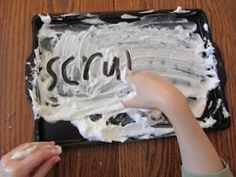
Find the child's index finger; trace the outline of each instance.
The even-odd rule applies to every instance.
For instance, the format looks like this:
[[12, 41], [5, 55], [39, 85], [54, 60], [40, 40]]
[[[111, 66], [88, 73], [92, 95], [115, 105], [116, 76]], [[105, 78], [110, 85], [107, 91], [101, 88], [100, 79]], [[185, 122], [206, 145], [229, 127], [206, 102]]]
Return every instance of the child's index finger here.
[[61, 147], [57, 145], [55, 146], [53, 146], [53, 148], [46, 146], [43, 148], [41, 148], [36, 151], [29, 156], [23, 160], [24, 165], [27, 170], [32, 170], [40, 165], [42, 162], [47, 160], [56, 155], [60, 155], [62, 152]]
[[[47, 142], [30, 142], [24, 143], [18, 146], [10, 151], [6, 154], [5, 153], [4, 158], [8, 158], [12, 159], [12, 155], [13, 156], [17, 153], [21, 151], [23, 151], [34, 146], [41, 145], [55, 145], [55, 142], [54, 141], [51, 141]], [[13, 160], [15, 160], [14, 157]]]

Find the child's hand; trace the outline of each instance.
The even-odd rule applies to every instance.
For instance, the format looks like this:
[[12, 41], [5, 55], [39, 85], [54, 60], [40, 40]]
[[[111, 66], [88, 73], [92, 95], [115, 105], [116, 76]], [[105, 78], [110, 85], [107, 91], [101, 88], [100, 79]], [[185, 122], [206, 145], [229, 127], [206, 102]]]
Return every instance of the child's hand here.
[[131, 99], [127, 100], [123, 100], [123, 105], [126, 107], [147, 108], [152, 109], [158, 108], [161, 111], [166, 114], [171, 114], [171, 113], [175, 114], [178, 112], [182, 113], [184, 108], [188, 107], [186, 99], [180, 91], [172, 84], [171, 83], [160, 76], [157, 75], [150, 72], [143, 72], [138, 74], [131, 76], [128, 77], [128, 81], [129, 81], [135, 86], [137, 93], [137, 95]]
[[37, 142], [35, 143], [26, 143], [19, 146], [14, 149], [6, 154], [1, 158], [0, 165], [0, 176], [3, 177], [42, 177], [46, 176], [46, 175], [56, 163], [60, 161], [60, 159], [59, 155], [61, 154], [61, 150], [59, 146], [56, 146], [54, 142]]

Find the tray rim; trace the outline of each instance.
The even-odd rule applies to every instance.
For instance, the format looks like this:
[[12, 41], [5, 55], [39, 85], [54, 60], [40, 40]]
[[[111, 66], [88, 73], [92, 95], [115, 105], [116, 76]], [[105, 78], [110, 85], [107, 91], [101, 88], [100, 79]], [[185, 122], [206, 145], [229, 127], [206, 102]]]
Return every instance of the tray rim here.
[[[210, 28], [208, 28], [208, 31], [205, 31], [208, 39], [209, 39], [215, 49], [215, 54], [217, 62], [217, 70], [218, 76], [220, 79], [220, 85], [215, 88], [214, 90], [220, 87], [218, 91], [220, 92], [221, 97], [222, 101], [228, 112], [229, 112], [228, 105], [225, 93], [226, 82], [227, 80], [224, 64], [223, 58], [218, 46], [217, 45], [212, 39], [212, 34]], [[27, 59], [26, 58], [26, 62], [32, 62], [35, 56], [34, 53], [34, 48], [35, 50], [38, 46], [38, 41], [37, 37], [38, 31], [43, 24], [43, 23], [38, 15], [34, 15], [31, 22], [32, 24], [32, 48], [31, 53]], [[93, 15], [120, 15], [125, 14], [136, 15], [141, 13], [139, 12], [149, 11], [147, 10], [135, 10], [131, 11], [106, 11], [90, 12], [74, 13], [74, 15], [69, 16], [69, 18], [81, 15], [85, 15], [89, 13]], [[190, 10], [190, 12], [186, 13], [173, 13], [179, 16], [183, 16], [190, 13], [195, 12], [199, 12], [202, 17], [205, 23], [209, 26], [208, 20], [205, 11], [201, 9], [183, 9], [186, 10]], [[211, 127], [203, 130], [209, 131], [216, 130], [223, 130], [229, 127], [230, 125], [230, 116], [229, 118], [225, 118], [225, 124], [221, 127]], [[39, 133], [39, 127], [38, 122], [39, 121], [34, 119], [33, 125], [34, 129], [34, 136], [36, 141], [40, 141], [41, 139]], [[61, 141], [57, 141], [58, 143], [63, 145], [64, 146], [77, 145], [82, 145], [77, 141], [79, 140], [63, 140]], [[162, 13], [169, 13], [174, 11], [176, 9], [150, 9], [155, 11], [153, 11], [149, 13], [140, 14], [142, 15]], [[89, 143], [84, 143], [84, 145], [101, 144], [110, 144], [108, 143], [97, 141], [86, 141]], [[53, 18], [57, 16], [60, 16], [69, 13], [49, 13], [50, 17], [54, 20]], [[27, 87], [27, 80], [25, 83], [26, 94], [30, 102], [32, 101], [30, 96], [29, 93], [29, 87]], [[28, 75], [27, 70], [25, 67], [25, 76], [27, 76]], [[152, 139], [156, 139], [161, 138], [163, 137], [160, 137], [156, 138], [149, 138]], [[135, 141], [140, 141], [140, 139], [135, 139], [137, 140], [132, 140]], [[218, 66], [220, 62], [221, 66]], [[127, 141], [125, 142], [129, 142], [131, 141]], [[41, 25], [40, 23], [41, 20]]]

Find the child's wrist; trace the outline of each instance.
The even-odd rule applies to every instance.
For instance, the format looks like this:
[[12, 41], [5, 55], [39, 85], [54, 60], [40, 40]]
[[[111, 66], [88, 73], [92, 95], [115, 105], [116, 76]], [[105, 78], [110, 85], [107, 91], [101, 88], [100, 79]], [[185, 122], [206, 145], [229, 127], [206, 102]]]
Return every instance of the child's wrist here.
[[156, 95], [155, 99], [155, 103], [153, 104], [157, 105], [155, 107], [162, 111], [165, 115], [166, 114], [171, 111], [179, 111], [177, 112], [182, 111], [175, 108], [189, 107], [187, 106], [189, 106], [187, 102], [186, 97], [184, 97], [181, 93], [175, 92], [170, 93], [166, 94], [161, 94], [163, 95], [158, 94], [154, 94]]
[[194, 118], [193, 114], [185, 97], [181, 94], [173, 94], [162, 98], [163, 99], [156, 99], [155, 105], [156, 105], [155, 107], [165, 114], [168, 118], [172, 124], [184, 123], [183, 122], [183, 121], [187, 121], [191, 119], [192, 117]]

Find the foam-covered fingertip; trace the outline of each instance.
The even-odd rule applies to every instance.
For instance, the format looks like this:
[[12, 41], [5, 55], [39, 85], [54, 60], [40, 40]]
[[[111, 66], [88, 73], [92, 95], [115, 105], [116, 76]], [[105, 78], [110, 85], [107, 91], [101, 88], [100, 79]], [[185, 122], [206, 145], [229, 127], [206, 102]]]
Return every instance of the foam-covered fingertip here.
[[61, 154], [62, 153], [62, 149], [61, 146], [57, 145], [55, 147], [57, 151], [58, 154]]

